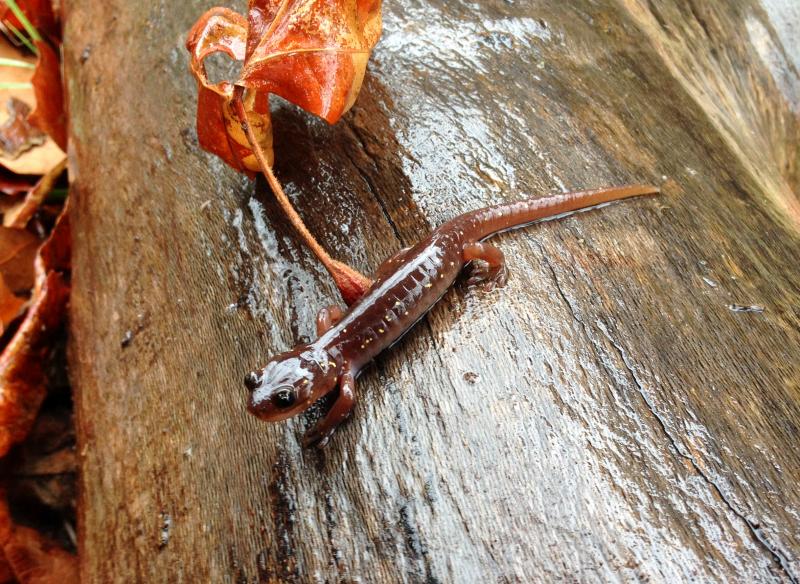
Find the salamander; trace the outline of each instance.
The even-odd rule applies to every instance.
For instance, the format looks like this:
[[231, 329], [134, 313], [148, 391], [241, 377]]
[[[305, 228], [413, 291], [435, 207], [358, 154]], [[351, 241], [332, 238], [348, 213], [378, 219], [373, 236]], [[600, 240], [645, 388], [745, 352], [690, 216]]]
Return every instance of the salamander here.
[[375, 282], [367, 292], [346, 311], [336, 305], [319, 310], [316, 322], [318, 338], [272, 358], [263, 369], [251, 372], [245, 377], [245, 385], [250, 392], [248, 410], [263, 421], [280, 421], [301, 413], [325, 395], [336, 391], [332, 405], [327, 413], [304, 437], [304, 446], [324, 447], [340, 424], [349, 416], [356, 402], [356, 379], [364, 367], [380, 353], [398, 340], [423, 317], [446, 292], [466, 264], [476, 261], [468, 283], [489, 290], [506, 282], [507, 272], [502, 250], [483, 241], [497, 233], [527, 225], [533, 222], [624, 198], [659, 193], [659, 188], [646, 184], [561, 194], [548, 197], [492, 206], [466, 213], [446, 222], [414, 246], [400, 251], [388, 259], [378, 268]]

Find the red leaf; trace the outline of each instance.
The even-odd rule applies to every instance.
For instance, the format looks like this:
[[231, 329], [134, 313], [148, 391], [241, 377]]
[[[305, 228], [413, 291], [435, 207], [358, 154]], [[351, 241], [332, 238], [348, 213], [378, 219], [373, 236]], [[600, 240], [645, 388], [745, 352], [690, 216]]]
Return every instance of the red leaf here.
[[61, 74], [61, 68], [59, 56], [49, 43], [42, 41], [37, 41], [36, 46], [40, 52], [32, 80], [36, 101], [36, 108], [28, 118], [30, 122], [50, 136], [64, 152], [67, 148], [67, 128], [64, 95]]
[[36, 281], [29, 311], [16, 333], [0, 357], [0, 457], [4, 456], [13, 444], [20, 442], [28, 433], [46, 393], [46, 380], [41, 366], [50, 348], [49, 340], [62, 323], [69, 294], [69, 287], [66, 276], [61, 272], [69, 268], [70, 238], [68, 214], [66, 207], [49, 238], [42, 246], [36, 260]]
[[4, 278], [0, 274], [0, 333], [13, 321], [20, 315], [26, 303], [24, 299], [17, 297], [5, 282]]
[[26, 292], [33, 287], [35, 280], [34, 260], [41, 242], [36, 236], [29, 232], [24, 230], [0, 227], [0, 273], [4, 278], [7, 285], [15, 292]]
[[354, 103], [361, 86], [370, 52], [377, 42], [381, 28], [380, 0], [251, 0], [248, 14], [249, 28], [247, 56], [241, 78], [242, 84], [250, 88], [278, 95], [321, 117], [330, 123], [335, 123]]
[[[380, 0], [251, 0], [247, 20], [227, 8], [214, 8], [203, 15], [190, 31], [186, 46], [191, 54], [191, 69], [199, 84], [198, 113], [198, 138], [203, 148], [218, 155], [236, 170], [255, 171], [261, 170], [231, 108], [234, 85], [251, 89], [244, 98], [248, 117], [259, 145], [272, 165], [272, 141], [268, 102], [269, 93], [279, 95], [333, 124], [351, 107], [361, 86], [369, 55], [381, 32]], [[243, 62], [242, 74], [235, 83], [224, 81], [215, 85], [208, 80], [204, 59], [217, 51]]]
[[[197, 123], [198, 139], [202, 148], [218, 156], [235, 169], [249, 174], [261, 170], [238, 120], [232, 109], [234, 84], [226, 81], [214, 84], [208, 80], [204, 60], [213, 53], [222, 52], [238, 62], [245, 58], [245, 42], [247, 31], [247, 22], [241, 15], [226, 8], [214, 8], [204, 14], [189, 33], [187, 48], [191, 54], [191, 69], [199, 84]], [[259, 127], [252, 127], [263, 150], [272, 154], [272, 137], [268, 97], [252, 95], [246, 107], [258, 115]]]

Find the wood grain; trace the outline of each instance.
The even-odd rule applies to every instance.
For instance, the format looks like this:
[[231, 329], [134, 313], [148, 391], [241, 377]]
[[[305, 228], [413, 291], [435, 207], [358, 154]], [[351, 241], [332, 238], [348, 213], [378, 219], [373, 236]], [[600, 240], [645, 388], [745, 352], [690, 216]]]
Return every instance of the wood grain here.
[[[262, 183], [252, 184], [197, 147], [193, 116], [196, 94], [183, 47], [184, 34], [212, 0], [66, 2], [65, 63], [70, 102], [75, 242], [71, 366], [76, 395], [81, 476], [79, 547], [86, 582], [522, 582], [539, 581], [764, 582], [800, 580], [800, 289], [798, 189], [799, 62], [790, 40], [799, 10], [778, 1], [599, 0], [460, 3], [442, 0], [386, 2], [384, 32], [357, 105], [335, 128], [276, 101], [276, 170], [312, 231], [335, 256], [365, 270], [459, 212], [492, 203], [559, 191], [646, 180], [664, 185], [663, 198], [628, 202], [500, 236], [512, 273], [508, 287], [488, 294], [456, 287], [406, 339], [359, 378], [360, 401], [354, 417], [323, 453], [301, 450], [298, 440], [310, 417], [269, 426], [246, 414], [242, 375], [312, 331], [315, 310], [338, 300], [331, 282], [291, 231]], [[733, 312], [728, 305], [762, 305], [761, 313]]]

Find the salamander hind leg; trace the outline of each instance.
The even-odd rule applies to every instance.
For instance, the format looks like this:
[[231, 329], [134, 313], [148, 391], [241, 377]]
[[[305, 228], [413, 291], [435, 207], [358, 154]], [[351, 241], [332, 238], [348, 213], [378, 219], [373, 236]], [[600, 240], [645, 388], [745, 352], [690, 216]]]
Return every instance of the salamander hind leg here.
[[480, 263], [472, 265], [472, 272], [468, 282], [469, 286], [481, 284], [484, 290], [490, 291], [497, 286], [504, 286], [508, 279], [508, 273], [506, 268], [504, 255], [502, 251], [494, 245], [483, 243], [473, 243], [463, 246], [463, 262], [477, 261]]
[[320, 309], [316, 318], [316, 327], [318, 336], [321, 336], [342, 319], [344, 315], [344, 311], [338, 306], [333, 305]]
[[330, 439], [340, 424], [348, 418], [355, 404], [355, 373], [347, 366], [344, 372], [340, 378], [338, 394], [333, 405], [324, 418], [305, 434], [303, 438], [303, 446], [310, 447], [324, 448], [329, 443]]

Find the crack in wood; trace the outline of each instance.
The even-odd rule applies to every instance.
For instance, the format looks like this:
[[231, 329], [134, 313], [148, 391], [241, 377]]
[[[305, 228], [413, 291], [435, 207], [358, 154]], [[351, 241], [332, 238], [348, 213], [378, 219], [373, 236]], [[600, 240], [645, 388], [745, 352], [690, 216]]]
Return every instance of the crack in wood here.
[[[685, 452], [669, 430], [666, 422], [649, 398], [630, 361], [626, 351], [613, 338], [602, 321], [598, 321], [597, 328], [616, 351], [632, 380], [637, 393], [654, 419], [673, 450], [682, 458], [688, 461], [695, 472], [713, 491], [734, 516], [744, 523], [756, 543], [769, 554], [772, 561], [778, 565], [786, 577], [794, 584], [798, 584], [798, 578], [792, 573], [786, 554], [768, 541], [762, 534], [756, 523], [747, 518], [722, 491], [718, 484], [705, 474], [693, 456]], [[593, 336], [589, 334], [587, 324], [578, 316], [574, 307], [567, 297], [562, 287], [554, 267], [543, 247], [537, 243], [541, 256], [551, 275], [552, 280], [561, 299], [575, 321], [581, 326], [587, 339], [594, 344]]]

